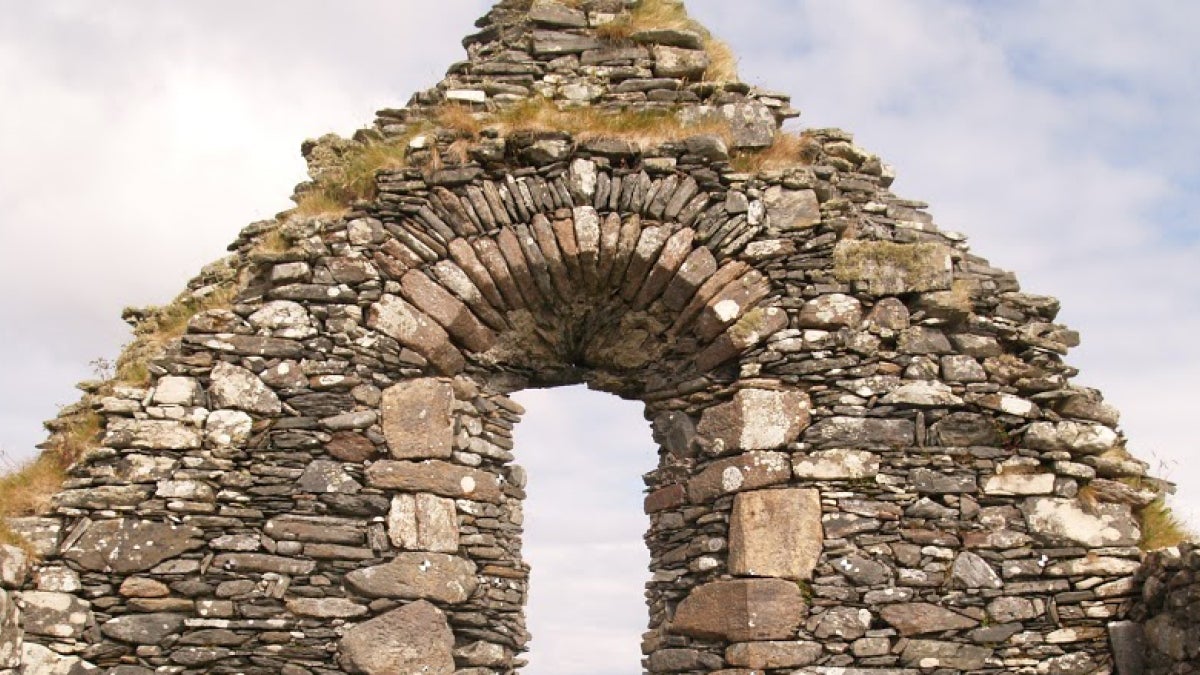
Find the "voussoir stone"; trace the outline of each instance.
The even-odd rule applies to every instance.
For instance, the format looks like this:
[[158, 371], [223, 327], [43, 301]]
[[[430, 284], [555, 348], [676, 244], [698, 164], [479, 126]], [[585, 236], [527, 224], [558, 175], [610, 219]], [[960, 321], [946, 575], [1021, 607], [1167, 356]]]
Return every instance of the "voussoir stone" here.
[[164, 561], [203, 546], [203, 532], [195, 527], [174, 525], [143, 520], [121, 519], [95, 522], [69, 547], [63, 552], [62, 556], [88, 571], [125, 574], [148, 570]]
[[427, 378], [402, 382], [384, 391], [382, 403], [382, 426], [390, 453], [395, 459], [450, 458], [453, 450], [453, 435], [452, 412], [454, 401], [454, 393], [451, 384], [444, 380]]
[[366, 675], [451, 675], [455, 670], [453, 655], [454, 637], [443, 613], [433, 605], [423, 600], [399, 608], [348, 629], [340, 644], [340, 651], [357, 669]]
[[471, 597], [477, 587], [476, 564], [467, 559], [436, 553], [400, 553], [390, 562], [381, 565], [354, 570], [345, 576], [346, 583], [357, 592], [368, 596], [407, 599], [426, 599], [451, 604], [463, 603]]
[[737, 392], [730, 401], [705, 409], [697, 428], [697, 433], [715, 441], [721, 441], [729, 449], [752, 450], [766, 450], [780, 448], [796, 440], [803, 429], [807, 427], [810, 419], [811, 401], [803, 392], [756, 389], [742, 389]]
[[808, 608], [797, 584], [788, 580], [763, 578], [713, 581], [696, 587], [680, 603], [670, 624], [670, 632], [703, 639], [725, 640], [736, 642], [783, 640], [793, 637], [807, 614]]
[[447, 497], [489, 502], [497, 502], [502, 498], [498, 478], [491, 473], [438, 460], [418, 462], [382, 460], [374, 463], [366, 469], [366, 482], [373, 487], [393, 489], [409, 492], [427, 492]]
[[823, 548], [822, 508], [819, 491], [810, 489], [777, 489], [742, 492], [735, 497], [730, 525], [729, 548], [729, 567], [732, 574], [750, 576], [775, 577], [799, 580], [810, 580]]

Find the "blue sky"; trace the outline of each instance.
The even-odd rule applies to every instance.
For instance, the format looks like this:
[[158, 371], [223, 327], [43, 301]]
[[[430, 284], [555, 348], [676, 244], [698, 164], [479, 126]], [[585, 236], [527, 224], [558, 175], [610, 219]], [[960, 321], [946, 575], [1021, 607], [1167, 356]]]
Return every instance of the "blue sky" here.
[[[693, 0], [690, 10], [735, 47], [745, 80], [792, 94], [803, 126], [842, 126], [898, 169], [897, 193], [929, 202], [940, 227], [970, 234], [974, 251], [1019, 274], [1026, 290], [1062, 298], [1062, 320], [1081, 331], [1084, 343], [1069, 359], [1082, 370], [1079, 382], [1100, 388], [1121, 410], [1131, 449], [1181, 484], [1177, 508], [1200, 524], [1200, 468], [1192, 459], [1200, 361], [1193, 346], [1200, 331], [1200, 114], [1199, 3], [1183, 0], [1056, 0], [1003, 2], [930, 0], [760, 0], [753, 3]], [[89, 375], [89, 360], [113, 356], [129, 335], [118, 317], [122, 306], [165, 302], [246, 224], [284, 209], [293, 184], [304, 178], [299, 141], [334, 130], [348, 135], [379, 107], [400, 105], [463, 56], [458, 43], [486, 2], [275, 0], [148, 3], [131, 0], [0, 0], [0, 189], [0, 446], [14, 461], [30, 456], [43, 420], [75, 397], [71, 384]], [[529, 672], [589, 675], [636, 672], [642, 582], [637, 478], [654, 456], [638, 408], [557, 391], [526, 393], [531, 409], [520, 452], [534, 479], [532, 500], [556, 506], [529, 519], [529, 551], [548, 601], [533, 607], [531, 620], [538, 635]], [[606, 646], [580, 659], [590, 634]], [[573, 527], [572, 511], [598, 524], [593, 528]]]

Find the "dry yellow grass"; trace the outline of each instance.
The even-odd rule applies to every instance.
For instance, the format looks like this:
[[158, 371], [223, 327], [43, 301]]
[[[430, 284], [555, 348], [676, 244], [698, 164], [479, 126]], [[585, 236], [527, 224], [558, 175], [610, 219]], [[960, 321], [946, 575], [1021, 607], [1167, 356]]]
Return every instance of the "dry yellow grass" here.
[[1137, 512], [1139, 522], [1141, 529], [1141, 538], [1138, 546], [1145, 551], [1149, 551], [1173, 546], [1194, 539], [1193, 535], [1171, 510], [1164, 500], [1160, 498]]
[[150, 375], [147, 366], [148, 362], [162, 353], [167, 344], [183, 335], [190, 319], [198, 313], [212, 309], [229, 308], [238, 291], [235, 282], [226, 282], [202, 298], [196, 298], [188, 293], [182, 294], [169, 304], [152, 310], [134, 329], [134, 340], [124, 348], [116, 363], [116, 379], [119, 383], [141, 386], [149, 383]]
[[293, 212], [299, 215], [308, 217], [325, 216], [340, 216], [348, 212], [348, 206], [322, 189], [319, 188], [303, 193], [299, 198]]
[[705, 76], [705, 80], [717, 82], [737, 81], [736, 55], [728, 45], [715, 37], [704, 27], [688, 15], [683, 3], [676, 0], [642, 0], [636, 7], [610, 23], [599, 26], [596, 32], [604, 39], [619, 41], [630, 39], [636, 33], [649, 30], [691, 30], [701, 35], [703, 48], [709, 55], [710, 64]]
[[776, 136], [773, 144], [765, 149], [738, 153], [733, 159], [732, 164], [736, 171], [747, 173], [758, 173], [769, 170], [786, 168], [802, 164], [810, 163], [813, 150], [812, 140], [804, 135], [780, 131]]
[[484, 126], [483, 121], [468, 107], [456, 104], [445, 104], [438, 109], [435, 116], [436, 122], [439, 127], [456, 132], [462, 138], [477, 139]]

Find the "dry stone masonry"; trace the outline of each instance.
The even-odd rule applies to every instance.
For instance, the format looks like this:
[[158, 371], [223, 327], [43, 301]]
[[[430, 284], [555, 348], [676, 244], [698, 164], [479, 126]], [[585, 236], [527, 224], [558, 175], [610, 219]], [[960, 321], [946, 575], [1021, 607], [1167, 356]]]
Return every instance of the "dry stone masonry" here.
[[[370, 197], [325, 214], [290, 213], [245, 229], [228, 259], [207, 269], [188, 289], [199, 308], [182, 337], [148, 362], [144, 381], [100, 384], [66, 414], [99, 416], [101, 443], [73, 468], [49, 512], [10, 523], [30, 546], [0, 553], [0, 672], [28, 674], [499, 675], [517, 672], [530, 639], [522, 614], [531, 572], [520, 556], [525, 479], [511, 435], [523, 411], [508, 395], [524, 388], [579, 383], [643, 402], [660, 450], [660, 467], [644, 476], [651, 559], [644, 669], [652, 673], [855, 675], [1138, 673], [1127, 652], [1141, 621], [1166, 627], [1144, 672], [1194, 672], [1194, 550], [1141, 582], [1138, 511], [1158, 497], [1158, 485], [1126, 451], [1115, 412], [1095, 391], [1074, 385], [1063, 357], [1079, 336], [1055, 322], [1057, 300], [1021, 292], [1015, 278], [970, 252], [962, 236], [936, 229], [923, 204], [891, 194], [892, 171], [840, 130], [806, 131], [803, 158], [785, 167], [739, 172], [736, 160], [772, 145], [792, 111], [786, 96], [735, 82], [709, 81], [705, 33], [688, 28], [643, 29], [619, 40], [602, 31], [638, 3], [505, 0], [483, 19], [445, 80], [349, 139], [326, 137], [303, 147], [315, 182], [300, 187], [302, 200], [366, 147], [400, 143], [409, 160], [375, 172]], [[725, 130], [659, 140], [486, 126], [488, 116], [529, 101], [620, 116], [668, 113], [684, 125], [717, 119]], [[470, 141], [437, 121], [447, 103], [484, 121]], [[232, 286], [228, 307], [201, 302]]]

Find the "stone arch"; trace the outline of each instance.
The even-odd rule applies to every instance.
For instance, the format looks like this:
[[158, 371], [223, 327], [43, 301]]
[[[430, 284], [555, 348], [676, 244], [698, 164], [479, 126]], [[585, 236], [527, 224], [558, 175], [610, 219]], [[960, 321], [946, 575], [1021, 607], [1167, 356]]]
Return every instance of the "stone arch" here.
[[[647, 671], [681, 673], [1109, 672], [1106, 624], [1125, 612], [1139, 555], [1133, 508], [1155, 498], [1143, 465], [1125, 454], [1114, 411], [1093, 391], [1074, 386], [1062, 357], [1078, 336], [1055, 322], [1056, 300], [1022, 293], [1013, 277], [971, 254], [961, 236], [939, 231], [921, 204], [892, 194], [890, 170], [841, 131], [810, 131], [788, 165], [739, 172], [734, 160], [770, 145], [790, 110], [785, 97], [739, 84], [703, 81], [703, 34], [690, 28], [650, 31], [615, 46], [597, 37], [592, 20], [625, 5], [594, 0], [583, 11], [554, 2], [501, 2], [467, 44], [470, 60], [403, 111], [386, 111], [353, 141], [327, 138], [305, 146], [315, 183], [301, 187], [300, 204], [366, 147], [398, 148], [408, 166], [374, 166], [370, 190], [331, 213], [299, 210], [244, 230], [227, 265], [207, 270], [188, 289], [197, 311], [179, 340], [147, 363], [145, 381], [107, 383], [85, 401], [104, 431], [99, 446], [75, 465], [50, 514], [11, 523], [42, 555], [35, 577], [19, 565], [3, 582], [21, 591], [24, 640], [22, 672], [191, 673], [513, 673], [528, 638], [521, 615], [528, 570], [519, 556], [524, 480], [510, 436], [522, 410], [506, 395], [522, 388], [581, 382], [644, 403], [660, 449], [660, 467], [646, 476], [652, 577], [648, 584]], [[464, 133], [438, 116], [449, 101], [487, 119], [511, 104], [519, 89], [570, 109], [577, 95], [610, 114], [668, 112], [680, 121], [669, 138], [646, 142], [553, 129]], [[226, 307], [207, 301], [220, 291], [234, 296]], [[0, 595], [0, 622], [14, 623]]]

